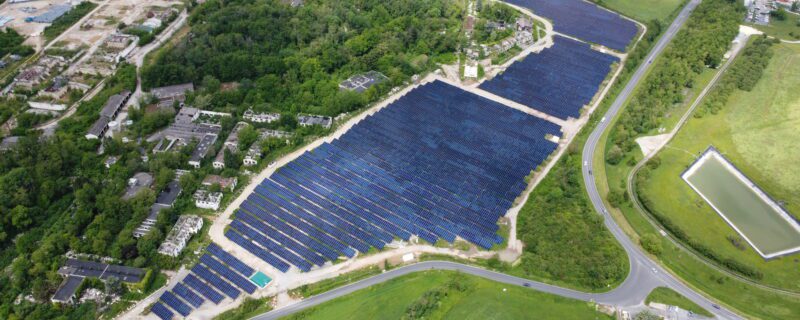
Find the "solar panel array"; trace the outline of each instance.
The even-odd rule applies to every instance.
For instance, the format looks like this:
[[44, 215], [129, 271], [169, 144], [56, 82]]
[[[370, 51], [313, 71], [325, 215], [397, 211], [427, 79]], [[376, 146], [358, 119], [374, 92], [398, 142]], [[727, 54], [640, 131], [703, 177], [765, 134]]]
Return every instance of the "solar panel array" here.
[[451, 242], [458, 236], [486, 248], [503, 241], [497, 234], [497, 222], [527, 185], [523, 179], [553, 152], [558, 145], [545, 139], [546, 135], [560, 136], [560, 128], [556, 125], [444, 83], [436, 81], [417, 88], [377, 113], [366, 118], [332, 143], [326, 143], [277, 170], [272, 176], [262, 182], [237, 211], [226, 236], [284, 273], [292, 264], [304, 272], [342, 255], [352, 257], [356, 251], [365, 252], [371, 247], [380, 248], [397, 238], [406, 240], [415, 235], [431, 243], [441, 239]]
[[207, 253], [200, 257], [200, 262], [191, 269], [191, 273], [186, 276], [182, 282], [176, 284], [171, 291], [164, 292], [159, 301], [154, 305], [152, 310], [155, 314], [163, 319], [171, 319], [174, 315], [173, 311], [185, 317], [194, 309], [200, 307], [207, 299], [216, 304], [220, 303], [227, 296], [233, 299], [239, 297], [242, 291], [252, 294], [258, 287], [247, 278], [253, 275], [256, 271], [212, 242], [206, 249]]
[[172, 320], [174, 317], [174, 313], [168, 309], [160, 302], [156, 302], [151, 308], [150, 310], [157, 316], [161, 319], [164, 320]]
[[521, 61], [514, 63], [502, 74], [481, 84], [480, 88], [543, 112], [561, 119], [567, 119], [568, 117], [579, 118], [581, 109], [592, 100], [604, 80], [611, 70], [611, 65], [618, 60], [616, 57], [593, 50], [586, 44], [565, 37], [555, 36], [555, 45], [536, 54], [531, 54]]
[[599, 44], [623, 53], [639, 31], [635, 23], [622, 17], [618, 14], [601, 8], [594, 4], [581, 0], [508, 0], [509, 3], [530, 9], [537, 15], [545, 17], [551, 20], [555, 31], [590, 42]]

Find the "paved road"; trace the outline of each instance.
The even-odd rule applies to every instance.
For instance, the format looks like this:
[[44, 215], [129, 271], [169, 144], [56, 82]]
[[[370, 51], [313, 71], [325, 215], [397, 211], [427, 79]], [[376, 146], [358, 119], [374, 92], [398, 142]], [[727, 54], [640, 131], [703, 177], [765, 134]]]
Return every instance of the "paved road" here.
[[701, 0], [692, 0], [681, 12], [647, 57], [645, 61], [638, 69], [604, 116], [607, 120], [599, 123], [592, 133], [584, 146], [582, 158], [584, 165], [582, 169], [586, 188], [594, 208], [604, 216], [604, 222], [607, 227], [624, 248], [628, 255], [630, 263], [630, 277], [626, 279], [622, 286], [613, 292], [622, 291], [626, 293], [625, 288], [631, 285], [638, 288], [642, 283], [646, 286], [663, 285], [671, 288], [721, 318], [730, 319], [740, 319], [738, 315], [726, 309], [717, 307], [714, 303], [687, 286], [675, 277], [667, 272], [645, 254], [632, 240], [628, 238], [610, 215], [597, 188], [594, 177], [592, 174], [593, 158], [599, 146], [601, 149], [604, 145], [600, 144], [601, 137], [610, 127], [610, 122], [619, 112], [638, 84], [644, 77], [652, 62], [660, 54], [687, 19], [693, 9], [699, 4]]
[[[511, 285], [526, 286], [539, 291], [576, 299], [618, 306], [638, 306], [653, 288], [666, 285], [723, 319], [741, 319], [737, 314], [723, 308], [719, 308], [712, 302], [685, 285], [654, 262], [631, 240], [624, 233], [609, 214], [596, 187], [592, 172], [592, 157], [599, 146], [600, 137], [609, 127], [609, 121], [603, 121], [595, 128], [585, 146], [583, 153], [583, 160], [586, 164], [583, 169], [584, 180], [593, 205], [604, 217], [605, 224], [627, 252], [630, 264], [630, 272], [628, 277], [620, 286], [609, 292], [597, 294], [586, 293], [537, 282], [458, 263], [435, 261], [420, 263], [395, 269], [373, 277], [311, 297], [289, 306], [268, 312], [253, 318], [259, 320], [276, 319], [325, 302], [387, 280], [411, 273], [430, 269], [455, 270]], [[620, 111], [625, 102], [633, 92], [639, 82], [643, 79], [653, 60], [660, 55], [701, 0], [691, 0], [683, 9], [640, 66], [605, 115], [605, 119], [613, 119]]]

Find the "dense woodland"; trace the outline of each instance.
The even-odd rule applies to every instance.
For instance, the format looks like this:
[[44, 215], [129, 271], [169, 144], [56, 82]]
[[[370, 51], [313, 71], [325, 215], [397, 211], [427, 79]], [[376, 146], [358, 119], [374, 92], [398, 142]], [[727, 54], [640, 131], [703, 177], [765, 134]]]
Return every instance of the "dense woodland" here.
[[[229, 132], [242, 112], [251, 106], [258, 110], [271, 110], [288, 115], [279, 122], [257, 126], [295, 132], [295, 139], [288, 145], [279, 140], [265, 140], [260, 147], [267, 154], [284, 152], [302, 143], [304, 137], [322, 134], [327, 131], [312, 127], [299, 127], [293, 117], [298, 111], [333, 115], [358, 109], [418, 74], [431, 70], [439, 62], [452, 60], [459, 45], [462, 8], [447, 0], [421, 1], [307, 1], [303, 7], [292, 8], [281, 1], [225, 1], [211, 0], [191, 10], [192, 31], [174, 46], [160, 52], [153, 63], [143, 70], [143, 83], [146, 88], [192, 81], [200, 88], [188, 97], [188, 103], [208, 109], [233, 112], [234, 118], [221, 120], [223, 137]], [[180, 261], [156, 253], [157, 248], [180, 212], [192, 207], [190, 196], [210, 169], [205, 167], [181, 178], [183, 194], [173, 208], [160, 215], [154, 231], [137, 240], [130, 234], [145, 217], [156, 195], [174, 176], [175, 169], [185, 167], [193, 144], [173, 153], [151, 155], [148, 163], [141, 162], [139, 147], [113, 138], [104, 142], [105, 155], [96, 154], [100, 143], [82, 138], [111, 94], [136, 88], [136, 67], [122, 64], [94, 98], [81, 103], [74, 115], [61, 121], [54, 136], [42, 140], [38, 133], [23, 126], [13, 134], [22, 136], [18, 147], [0, 154], [0, 271], [0, 319], [92, 319], [98, 310], [96, 305], [61, 306], [50, 304], [48, 300], [63, 279], [55, 272], [63, 263], [65, 252], [70, 251], [112, 257], [122, 264], [155, 270], [175, 268]], [[376, 69], [389, 77], [390, 81], [360, 94], [340, 91], [337, 83], [355, 74]], [[134, 137], [144, 136], [168, 124], [171, 115], [132, 113]], [[155, 187], [127, 201], [121, 199], [128, 178], [140, 171], [151, 172], [155, 178]], [[226, 153], [225, 160], [231, 168], [221, 171], [224, 176], [236, 175], [241, 155]], [[0, 110], [0, 117], [7, 118], [18, 109], [17, 102], [8, 102]], [[108, 155], [117, 155], [121, 160], [110, 169], [105, 168], [103, 162]], [[0, 38], [13, 44], [20, 40], [12, 34], [4, 33]], [[223, 82], [239, 82], [233, 90], [220, 90]], [[243, 140], [256, 140], [254, 132], [243, 132]], [[28, 296], [39, 302], [17, 299]], [[139, 299], [133, 292], [124, 297]], [[221, 149], [222, 139], [215, 147]]]
[[601, 289], [623, 280], [627, 274], [627, 261], [625, 253], [603, 224], [603, 217], [595, 212], [585, 195], [581, 173], [580, 156], [574, 144], [531, 194], [529, 200], [519, 213], [518, 222], [518, 237], [525, 244], [520, 268], [525, 275], [530, 277], [550, 279], [582, 288]]
[[627, 106], [611, 133], [612, 146], [608, 156], [609, 163], [616, 164], [622, 159], [622, 155], [636, 148], [635, 137], [658, 128], [664, 116], [673, 110], [676, 105], [684, 101], [686, 91], [694, 86], [695, 78], [708, 67], [718, 67], [733, 38], [738, 34], [738, 27], [744, 14], [743, 4], [733, 0], [708, 0], [701, 3], [664, 53], [642, 84]]
[[[412, 75], [431, 70], [437, 62], [452, 61], [462, 38], [460, 31], [464, 9], [452, 1], [442, 0], [422, 1], [408, 0], [386, 1], [376, 0], [354, 1], [306, 1], [304, 6], [293, 8], [279, 0], [261, 1], [233, 0], [229, 1], [209, 0], [194, 10], [190, 17], [191, 33], [172, 49], [161, 53], [154, 64], [143, 70], [143, 83], [146, 88], [186, 82], [201, 84], [205, 82], [242, 82], [238, 90], [212, 94], [208, 99], [208, 109], [240, 112], [250, 105], [262, 110], [295, 113], [301, 112], [330, 115], [356, 110], [377, 99], [391, 88], [409, 80]], [[377, 69], [391, 80], [361, 94], [339, 90], [338, 84], [349, 76]]]
[[26, 56], [34, 52], [31, 47], [22, 45], [25, 40], [23, 36], [18, 34], [14, 29], [8, 28], [5, 30], [0, 30], [0, 60], [8, 54], [16, 54], [22, 56]]
[[737, 90], [748, 91], [752, 90], [761, 78], [773, 55], [772, 45], [778, 40], [769, 39], [765, 36], [755, 40], [745, 48], [741, 54], [727, 71], [721, 82], [716, 85], [704, 100], [702, 107], [694, 113], [694, 117], [701, 117], [708, 113], [716, 114], [721, 109], [725, 106], [730, 96]]

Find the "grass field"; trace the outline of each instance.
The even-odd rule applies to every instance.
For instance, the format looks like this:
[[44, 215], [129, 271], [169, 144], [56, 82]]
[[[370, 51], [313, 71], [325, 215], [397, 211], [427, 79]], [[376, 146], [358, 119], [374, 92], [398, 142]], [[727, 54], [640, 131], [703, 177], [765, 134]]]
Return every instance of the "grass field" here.
[[643, 22], [655, 19], [658, 20], [664, 20], [685, 1], [681, 0], [603, 0], [604, 5], [609, 8], [617, 11], [625, 15]]
[[750, 24], [757, 29], [771, 36], [777, 37], [781, 39], [795, 41], [800, 40], [800, 15], [792, 13], [788, 13], [788, 18], [782, 21], [772, 18], [769, 26], [765, 26]]
[[774, 202], [758, 188], [751, 185], [755, 184], [745, 177], [722, 155], [714, 149], [709, 149], [691, 168], [684, 173], [683, 178], [700, 195], [763, 257], [768, 258], [787, 254], [800, 248], [800, 226]]
[[[660, 230], [652, 225], [629, 201], [625, 201], [616, 208], [609, 210], [628, 236], [636, 240], [643, 235], [655, 235], [662, 250], [655, 258], [686, 282], [695, 288], [713, 297], [722, 304], [737, 310], [749, 318], [768, 319], [782, 319], [793, 318], [800, 313], [800, 297], [783, 294], [749, 284], [733, 278], [704, 263], [693, 254], [681, 249], [666, 238], [657, 236]], [[595, 173], [601, 194], [607, 194], [609, 190], [624, 193], [627, 177], [632, 167], [626, 159], [616, 166], [608, 165], [602, 152], [595, 154]], [[779, 69], [796, 58], [798, 48], [781, 45], [777, 50], [773, 63], [762, 81], [775, 81], [775, 70]], [[715, 117], [709, 115], [702, 119], [694, 119], [689, 122], [690, 127], [714, 126], [714, 119], [724, 121], [729, 115], [721, 114]], [[696, 79], [696, 86], [689, 94], [688, 102], [705, 86], [711, 77], [704, 74]], [[796, 257], [786, 257], [770, 263], [780, 263], [787, 267], [798, 261]], [[787, 287], [797, 282], [797, 271], [789, 270], [795, 275], [785, 275]], [[685, 111], [688, 106], [684, 103], [675, 109], [675, 118]], [[675, 121], [665, 121], [663, 125], [667, 131], [674, 127]], [[779, 82], [784, 89], [792, 86], [792, 82], [785, 84]], [[736, 95], [729, 101], [736, 101], [742, 95]], [[763, 84], [750, 94], [764, 89]], [[636, 153], [636, 160], [642, 159], [641, 153]], [[759, 183], [758, 177], [748, 176]], [[785, 73], [792, 72], [793, 68], [787, 68]], [[678, 178], [682, 169], [673, 175]], [[706, 233], [713, 233], [718, 231], [710, 229]], [[765, 190], [772, 195], [775, 190]], [[783, 275], [781, 270], [771, 270]], [[740, 101], [736, 105], [746, 105]], [[703, 124], [694, 123], [705, 120]], [[683, 165], [687, 167], [691, 160]], [[758, 122], [769, 122], [763, 119]], [[604, 141], [609, 137], [605, 134]], [[713, 211], [708, 214], [716, 215]]]
[[640, 188], [641, 195], [651, 200], [653, 210], [667, 216], [694, 240], [709, 247], [722, 256], [756, 268], [763, 273], [765, 283], [794, 290], [800, 290], [800, 258], [796, 255], [774, 260], [765, 261], [751, 246], [736, 244], [739, 235], [704, 202], [680, 177], [681, 172], [702, 152], [711, 144], [716, 147], [746, 175], [776, 200], [784, 203], [790, 213], [797, 217], [800, 213], [800, 168], [800, 149], [796, 146], [800, 138], [800, 82], [800, 45], [780, 45], [775, 48], [775, 55], [760, 82], [752, 92], [736, 92], [718, 115], [708, 115], [700, 119], [691, 119], [670, 144], [659, 155], [662, 165], [651, 172], [651, 176]]
[[506, 285], [476, 277], [449, 271], [425, 271], [404, 276], [353, 293], [291, 316], [287, 319], [401, 319], [406, 314], [406, 310], [425, 293], [447, 284], [454, 277], [459, 277], [457, 282], [466, 284], [465, 291], [451, 290], [437, 302], [429, 313], [425, 315], [425, 319], [575, 319], [612, 319], [610, 316], [597, 312], [592, 304], [551, 295], [520, 287]]
[[682, 309], [690, 311], [694, 313], [708, 317], [713, 317], [713, 314], [712, 314], [698, 305], [682, 296], [678, 293], [666, 287], [658, 287], [649, 294], [645, 301], [648, 305], [651, 302], [661, 303], [672, 306], [676, 306]]

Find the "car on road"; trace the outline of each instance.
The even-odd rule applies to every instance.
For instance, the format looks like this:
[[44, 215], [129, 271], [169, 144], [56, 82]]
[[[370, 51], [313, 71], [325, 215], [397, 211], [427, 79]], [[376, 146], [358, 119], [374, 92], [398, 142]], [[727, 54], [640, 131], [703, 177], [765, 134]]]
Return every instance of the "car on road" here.
[[531, 287], [531, 284], [529, 283], [524, 283], [523, 286], [526, 287]]
[[720, 306], [716, 304], [712, 304], [712, 307], [719, 310], [722, 308]]

